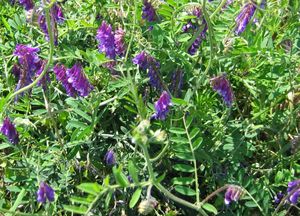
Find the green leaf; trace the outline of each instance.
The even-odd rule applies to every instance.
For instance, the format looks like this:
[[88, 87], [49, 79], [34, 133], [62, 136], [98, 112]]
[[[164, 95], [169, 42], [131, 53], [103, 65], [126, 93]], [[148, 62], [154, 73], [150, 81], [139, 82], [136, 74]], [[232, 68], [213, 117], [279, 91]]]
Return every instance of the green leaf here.
[[178, 186], [175, 186], [175, 190], [179, 193], [187, 196], [194, 196], [196, 195], [196, 191], [195, 190], [185, 186], [180, 185], [176, 185]]
[[173, 98], [171, 99], [172, 103], [173, 104], [179, 106], [183, 105], [181, 106], [187, 106], [188, 104], [189, 103], [184, 100], [179, 98]]
[[193, 143], [193, 147], [194, 151], [198, 149], [200, 146], [203, 140], [203, 138], [201, 137], [197, 138]]
[[71, 202], [75, 202], [76, 203], [88, 205], [92, 203], [93, 199], [88, 197], [82, 197], [72, 196], [70, 199]]
[[175, 127], [171, 127], [169, 130], [169, 132], [176, 134], [186, 134], [186, 131], [182, 128]]
[[193, 161], [194, 159], [190, 153], [183, 153], [177, 152], [175, 153], [176, 157], [177, 157], [181, 159], [189, 161]]
[[63, 208], [67, 211], [78, 214], [85, 214], [88, 209], [86, 208], [88, 207], [80, 206], [81, 207], [68, 205], [63, 205]]
[[75, 108], [72, 110], [80, 116], [87, 120], [89, 122], [93, 121], [92, 120], [92, 118], [85, 112], [79, 109]]
[[176, 177], [172, 179], [172, 184], [177, 185], [189, 185], [193, 183], [195, 181], [194, 178], [188, 177]]
[[5, 149], [11, 147], [12, 147], [12, 145], [8, 143], [4, 143], [0, 144], [0, 150]]
[[133, 195], [132, 195], [129, 205], [130, 208], [133, 208], [139, 200], [140, 196], [141, 196], [142, 188], [137, 188]]
[[[21, 203], [26, 193], [26, 190], [23, 188], [18, 195], [16, 200], [13, 205], [9, 210], [10, 211], [14, 211], [12, 212], [16, 211], [16, 210]], [[8, 215], [13, 215], [11, 214], [5, 214]]]
[[251, 201], [247, 201], [246, 203], [245, 201], [245, 206], [249, 207], [250, 208], [256, 208], [257, 206], [255, 202]]
[[179, 143], [180, 145], [180, 143], [185, 144], [183, 143], [188, 143], [188, 139], [183, 137], [171, 137], [170, 140], [171, 141], [175, 143]]
[[218, 211], [214, 206], [208, 203], [206, 203], [201, 207], [204, 209], [209, 212], [214, 213], [212, 214], [217, 215]]
[[106, 195], [105, 202], [105, 209], [108, 209], [109, 207], [110, 202], [112, 197], [112, 193], [113, 195], [112, 191], [108, 191], [110, 192]]
[[181, 164], [177, 164], [173, 166], [174, 169], [178, 171], [191, 173], [194, 172], [194, 167], [190, 166], [191, 165]]
[[113, 173], [117, 183], [121, 186], [124, 187], [128, 186], [130, 184], [126, 176], [121, 172], [120, 168], [113, 167]]
[[99, 184], [95, 183], [83, 183], [79, 185], [78, 184], [77, 188], [82, 191], [93, 195], [98, 195], [102, 189], [102, 188]]
[[190, 138], [192, 139], [196, 137], [200, 131], [200, 129], [198, 128], [193, 128], [193, 129], [190, 133]]
[[133, 161], [130, 160], [128, 163], [128, 170], [130, 175], [133, 180], [133, 182], [137, 184], [139, 183], [138, 174], [138, 170], [137, 170], [135, 165]]

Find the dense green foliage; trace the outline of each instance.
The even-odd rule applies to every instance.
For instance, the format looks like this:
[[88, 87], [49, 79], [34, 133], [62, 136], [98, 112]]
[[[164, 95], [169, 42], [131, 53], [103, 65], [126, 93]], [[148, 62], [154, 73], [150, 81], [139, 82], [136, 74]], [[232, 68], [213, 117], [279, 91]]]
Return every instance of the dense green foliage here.
[[[25, 94], [16, 102], [10, 96], [15, 90], [17, 81], [12, 72], [13, 65], [18, 61], [13, 53], [17, 44], [25, 44], [40, 48], [39, 58], [49, 59], [49, 43], [35, 21], [34, 15], [26, 19], [27, 13], [18, 3], [12, 4], [8, 1], [0, 0], [0, 103], [1, 121], [8, 115], [15, 125], [20, 137], [20, 144], [12, 145], [1, 133], [0, 156], [0, 214], [14, 215], [72, 215], [70, 213], [92, 215], [137, 215], [139, 203], [149, 198], [149, 192], [157, 201], [153, 215], [196, 215], [196, 210], [172, 199], [168, 192], [201, 208], [200, 214], [237, 215], [271, 215], [275, 210], [274, 198], [279, 191], [285, 192], [288, 182], [300, 178], [299, 144], [300, 110], [300, 3], [296, 0], [268, 0], [265, 8], [258, 8], [244, 32], [239, 36], [234, 33], [236, 19], [246, 1], [237, 1], [222, 10], [217, 10], [221, 1], [204, 1], [200, 3], [184, 0], [153, 1], [156, 8], [157, 20], [152, 23], [142, 19], [142, 1], [126, 0], [80, 0], [59, 2], [64, 11], [65, 21], [58, 25], [58, 46], [54, 46], [54, 54], [49, 71], [51, 81], [45, 90], [35, 85], [30, 93]], [[155, 57], [160, 63], [160, 76], [166, 87], [171, 87], [173, 71], [183, 70], [183, 87], [172, 93], [172, 104], [166, 120], [149, 120], [155, 111], [154, 104], [160, 96], [161, 92], [151, 87], [147, 73], [132, 63], [132, 59], [143, 50]], [[97, 50], [96, 32], [104, 19], [115, 29], [121, 26], [125, 31], [126, 56], [116, 58], [116, 64], [113, 72], [104, 66], [110, 60]], [[94, 89], [88, 96], [74, 98], [67, 96], [62, 85], [58, 82], [52, 68], [58, 62], [70, 67], [78, 61], [83, 65], [84, 71]], [[196, 6], [201, 8], [208, 24], [208, 31], [196, 55], [189, 55], [187, 49], [195, 39], [192, 33], [182, 33], [182, 27], [189, 19], [196, 19], [185, 12]], [[214, 91], [210, 83], [210, 79], [225, 72], [235, 96], [232, 107], [227, 107], [219, 94]], [[240, 185], [243, 189], [243, 195], [238, 202], [232, 202], [228, 207], [224, 203], [224, 190], [214, 196], [204, 205], [200, 204], [208, 195], [227, 184]], [[47, 182], [55, 191], [55, 202], [43, 204], [37, 203], [36, 194], [41, 181]], [[297, 215], [300, 207], [286, 203], [278, 209], [281, 214]], [[117, 164], [111, 167], [105, 163], [104, 156], [109, 149], [114, 150]], [[37, 8], [41, 2], [36, 1]]]

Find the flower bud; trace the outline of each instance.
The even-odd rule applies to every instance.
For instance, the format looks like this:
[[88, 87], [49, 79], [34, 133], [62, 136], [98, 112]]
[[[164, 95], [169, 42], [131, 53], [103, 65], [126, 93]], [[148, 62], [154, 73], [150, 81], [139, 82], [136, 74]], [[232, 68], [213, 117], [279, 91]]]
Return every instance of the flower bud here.
[[138, 212], [143, 215], [147, 215], [151, 213], [154, 209], [157, 204], [157, 202], [155, 198], [151, 197], [148, 199], [144, 200], [139, 204], [138, 208]]

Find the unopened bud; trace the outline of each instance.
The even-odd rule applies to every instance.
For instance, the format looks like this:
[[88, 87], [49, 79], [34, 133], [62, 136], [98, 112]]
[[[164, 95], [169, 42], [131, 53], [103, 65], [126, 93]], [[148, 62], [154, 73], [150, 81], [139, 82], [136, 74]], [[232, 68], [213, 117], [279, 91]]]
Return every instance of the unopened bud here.
[[156, 130], [153, 136], [154, 140], [154, 141], [159, 142], [164, 142], [167, 137], [167, 135], [165, 131], [160, 130]]
[[151, 198], [144, 200], [139, 204], [138, 209], [139, 213], [143, 215], [147, 215], [153, 211], [157, 204], [157, 202], [155, 198], [151, 197]]

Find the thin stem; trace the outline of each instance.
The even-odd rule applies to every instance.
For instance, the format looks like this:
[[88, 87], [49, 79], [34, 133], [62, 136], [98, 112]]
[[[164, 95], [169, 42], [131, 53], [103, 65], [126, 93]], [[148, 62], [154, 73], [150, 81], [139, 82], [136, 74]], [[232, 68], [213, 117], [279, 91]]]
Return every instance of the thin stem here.
[[169, 145], [169, 143], [166, 145], [165, 145], [161, 152], [155, 157], [150, 159], [151, 162], [156, 162], [157, 161], [164, 156], [164, 155], [168, 149]]
[[210, 194], [203, 200], [202, 199], [201, 206], [205, 204], [205, 203], [216, 195], [227, 189], [230, 185], [225, 185], [223, 186]]
[[222, 9], [225, 4], [226, 4], [227, 0], [222, 0], [222, 1], [216, 9], [210, 16], [211, 21], [217, 13]]
[[116, 95], [115, 97], [108, 99], [104, 101], [99, 104], [99, 107], [104, 106], [110, 103], [111, 102], [115, 101], [118, 97]]
[[152, 162], [151, 164], [149, 153], [147, 147], [146, 148], [145, 144], [141, 144], [140, 146], [142, 149], [145, 156], [146, 161], [149, 174], [150, 178], [150, 180], [154, 183], [156, 179], [155, 180], [154, 170], [153, 172]]
[[63, 143], [60, 135], [59, 132], [57, 125], [57, 121], [56, 123], [54, 116], [53, 118], [53, 114], [51, 110], [50, 103], [45, 93], [44, 89], [42, 90], [45, 104], [46, 109], [50, 118], [52, 121], [54, 127], [55, 133], [60, 145], [63, 147]]
[[166, 196], [174, 201], [193, 209], [197, 211], [201, 214], [205, 216], [207, 216], [207, 215], [204, 210], [199, 207], [198, 206], [184, 200], [174, 195], [170, 192], [163, 186], [160, 183], [156, 182], [156, 178], [155, 178], [152, 165], [150, 159], [149, 155], [148, 150], [145, 144], [141, 143], [140, 146], [142, 149], [143, 150], [146, 161], [146, 163], [150, 177], [150, 180], [154, 186], [158, 189]]
[[263, 209], [261, 207], [250, 193], [244, 188], [243, 189], [247, 194], [253, 201], [257, 206], [261, 212], [263, 214], [264, 214]]
[[202, 208], [195, 205], [174, 195], [165, 188], [164, 186], [159, 183], [155, 183], [154, 185], [166, 196], [172, 200], [178, 203], [195, 210], [197, 211], [201, 214], [205, 216], [208, 216]]
[[213, 40], [212, 36], [213, 34], [213, 30], [211, 24], [210, 17], [209, 17], [207, 12], [206, 9], [206, 0], [203, 0], [203, 4], [202, 8], [204, 17], [206, 21], [208, 29], [209, 40], [210, 48], [210, 56], [208, 64], [204, 73], [206, 75], [208, 72], [211, 66], [212, 61], [213, 57], [214, 50], [213, 47]]
[[191, 138], [189, 134], [188, 129], [185, 118], [184, 116], [183, 121], [185, 129], [185, 132], [187, 136], [189, 143], [193, 159], [192, 161], [194, 166], [195, 185], [196, 197], [196, 202], [198, 206], [200, 203], [200, 196], [199, 185], [198, 181], [197, 164], [196, 160], [193, 146]]
[[131, 36], [127, 49], [124, 60], [124, 62], [126, 62], [128, 58], [129, 53], [132, 43], [134, 37], [134, 33], [137, 19], [137, 4], [135, 0], [133, 0], [134, 4], [134, 21], [132, 30], [131, 35]]

